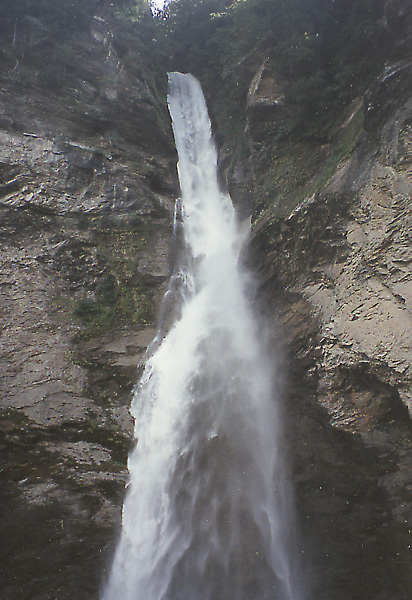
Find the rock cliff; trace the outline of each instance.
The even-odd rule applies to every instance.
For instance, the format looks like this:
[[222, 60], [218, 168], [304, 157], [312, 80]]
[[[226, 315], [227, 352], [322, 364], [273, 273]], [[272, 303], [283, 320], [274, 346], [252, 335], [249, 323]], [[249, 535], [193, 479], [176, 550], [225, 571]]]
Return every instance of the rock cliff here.
[[[411, 405], [412, 280], [411, 265], [411, 176], [412, 120], [410, 44], [398, 42], [401, 47], [363, 98], [355, 99], [329, 140], [273, 141], [274, 123], [281, 124], [283, 107], [275, 81], [263, 80], [265, 65], [258, 70], [250, 88], [248, 102], [249, 160], [242, 173], [253, 172], [254, 185], [249, 193], [253, 207], [252, 236], [247, 260], [259, 272], [261, 308], [273, 323], [273, 345], [286, 351], [284, 369], [288, 372], [285, 399], [288, 431], [302, 538], [302, 553], [307, 561], [309, 586], [315, 598], [360, 598], [405, 599], [410, 596], [412, 498]], [[241, 164], [232, 165], [228, 180], [235, 199], [238, 189], [243, 203], [249, 177], [239, 178]]]
[[[121, 508], [132, 425], [128, 409], [141, 358], [154, 334], [162, 297], [173, 262], [173, 206], [176, 195], [175, 154], [165, 103], [139, 66], [126, 65], [112, 38], [105, 14], [95, 17], [91, 30], [74, 44], [75, 66], [69, 85], [55, 89], [33, 76], [33, 66], [0, 56], [0, 200], [1, 396], [2, 504], [1, 597], [8, 600], [96, 599], [115, 536]], [[269, 326], [274, 354], [283, 354], [285, 419], [305, 567], [309, 596], [317, 599], [406, 600], [411, 597], [412, 462], [411, 443], [411, 196], [412, 118], [410, 38], [405, 34], [399, 41], [384, 70], [365, 95], [354, 100], [327, 138], [278, 139], [276, 133], [287, 107], [265, 51], [257, 49], [240, 67], [250, 90], [241, 107], [247, 125], [241, 146], [221, 150], [222, 174], [242, 215], [252, 218], [251, 238], [244, 259], [257, 275], [259, 310]], [[407, 3], [399, 3], [403, 22], [411, 19]], [[219, 98], [210, 98], [212, 114], [219, 110]], [[217, 130], [217, 138], [226, 141], [225, 133]]]
[[0, 198], [1, 406], [2, 504], [1, 527], [1, 598], [8, 599], [96, 598], [106, 558], [101, 553], [116, 538], [112, 523], [118, 522], [126, 475], [127, 454], [132, 442], [132, 424], [128, 409], [141, 358], [155, 331], [155, 319], [171, 266], [175, 153], [164, 99], [160, 104], [138, 69], [126, 69], [111, 46], [108, 23], [98, 15], [89, 34], [73, 44], [75, 67], [70, 85], [55, 90], [33, 78], [33, 66], [22, 61], [18, 67], [3, 54], [1, 62], [0, 165]]

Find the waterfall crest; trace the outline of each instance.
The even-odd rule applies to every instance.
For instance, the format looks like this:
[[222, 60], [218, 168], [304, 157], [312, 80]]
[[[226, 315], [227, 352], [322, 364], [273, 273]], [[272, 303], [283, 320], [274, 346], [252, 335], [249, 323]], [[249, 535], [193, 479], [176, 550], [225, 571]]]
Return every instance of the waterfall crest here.
[[137, 445], [129, 458], [130, 480], [123, 509], [122, 529], [109, 580], [103, 593], [104, 600], [300, 600], [292, 556], [289, 509], [290, 499], [279, 444], [279, 418], [270, 364], [261, 342], [247, 297], [248, 280], [238, 261], [244, 238], [229, 196], [219, 189], [217, 175], [217, 155], [212, 139], [210, 122], [200, 85], [190, 74], [170, 73], [169, 78], [169, 106], [179, 158], [178, 170], [182, 193], [180, 222], [184, 247], [178, 273], [182, 302], [180, 317], [148, 359], [132, 403]]

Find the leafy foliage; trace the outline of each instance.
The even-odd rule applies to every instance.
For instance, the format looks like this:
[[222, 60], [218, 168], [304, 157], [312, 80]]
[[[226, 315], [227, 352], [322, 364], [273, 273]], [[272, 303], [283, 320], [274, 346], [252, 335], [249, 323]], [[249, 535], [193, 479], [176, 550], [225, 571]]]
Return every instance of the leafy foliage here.
[[149, 0], [2, 0], [0, 7], [0, 45], [15, 57], [24, 56], [40, 65], [53, 65], [56, 75], [64, 78], [66, 70], [58, 68], [60, 64], [70, 63], [70, 41], [72, 37], [81, 35], [89, 28], [95, 11], [103, 11], [109, 16], [113, 35], [113, 46], [126, 66], [137, 69], [159, 100], [166, 95], [166, 70], [189, 71], [200, 77], [206, 92], [215, 100], [210, 103], [220, 115], [221, 127], [229, 131], [243, 128], [245, 100], [251, 79], [263, 60], [282, 89], [290, 115], [282, 130], [286, 135], [308, 134], [317, 127], [321, 132], [344, 106], [363, 91], [381, 67], [391, 41], [383, 25], [388, 3], [384, 0], [247, 0], [173, 0], [162, 10], [151, 12]]
[[[220, 94], [218, 87], [223, 85], [225, 99], [234, 104], [242, 98], [244, 103], [253, 70], [258, 68], [257, 60], [268, 58], [268, 66], [283, 89], [290, 115], [285, 131], [291, 132], [304, 131], [310, 126], [326, 127], [329, 120], [346, 104], [363, 91], [382, 66], [389, 40], [380, 20], [384, 16], [385, 4], [384, 0], [360, 0], [349, 2], [345, 0], [236, 0], [229, 2], [222, 0], [174, 0], [167, 9], [166, 23], [175, 51], [173, 63], [175, 68], [191, 71], [200, 76], [206, 88], [211, 90], [213, 96]], [[226, 109], [219, 106], [219, 112]], [[227, 94], [229, 88], [233, 91]]]

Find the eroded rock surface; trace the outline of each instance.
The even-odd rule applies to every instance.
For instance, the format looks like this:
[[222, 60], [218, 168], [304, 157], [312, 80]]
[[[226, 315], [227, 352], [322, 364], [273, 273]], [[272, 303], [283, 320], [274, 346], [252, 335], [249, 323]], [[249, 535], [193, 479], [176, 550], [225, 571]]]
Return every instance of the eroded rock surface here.
[[152, 91], [136, 72], [127, 71], [103, 34], [109, 25], [101, 18], [74, 50], [78, 59], [73, 86], [55, 91], [31, 82], [30, 67], [22, 63], [16, 72], [3, 55], [1, 65], [0, 192], [0, 323], [1, 327], [0, 400], [2, 481], [1, 548], [1, 598], [10, 599], [95, 598], [102, 581], [102, 572], [115, 539], [126, 478], [127, 454], [132, 442], [132, 422], [128, 409], [141, 358], [155, 333], [155, 317], [171, 268], [171, 239], [175, 185], [172, 167], [175, 159], [165, 104], [159, 105]]
[[[122, 501], [132, 425], [128, 409], [141, 358], [155, 333], [155, 318], [170, 270], [175, 157], [166, 110], [139, 70], [125, 66], [113, 47], [109, 23], [100, 15], [75, 50], [77, 63], [69, 86], [46, 90], [23, 61], [19, 66], [2, 54], [0, 65], [0, 322], [1, 326], [0, 401], [2, 472], [1, 559], [2, 599], [52, 600], [96, 598], [115, 537]], [[272, 142], [285, 102], [261, 45], [254, 50], [245, 109], [248, 118], [247, 143], [231, 165], [229, 186], [244, 218], [252, 214], [252, 236], [247, 258], [259, 277], [262, 312], [272, 328], [274, 354], [282, 349], [285, 378], [285, 435], [289, 443], [302, 542], [300, 550], [307, 568], [307, 588], [316, 600], [409, 600], [411, 596], [412, 465], [411, 446], [411, 180], [412, 117], [409, 39], [399, 39], [394, 57], [365, 97], [355, 100], [332, 139]], [[407, 3], [399, 1], [399, 19], [406, 19]]]
[[[286, 393], [287, 428], [294, 457], [294, 477], [302, 536], [302, 554], [308, 558], [311, 586], [317, 598], [373, 598], [405, 600], [412, 594], [410, 583], [412, 535], [411, 407], [412, 289], [411, 129], [410, 64], [404, 61], [388, 69], [370, 91], [366, 103], [355, 102], [333, 146], [320, 147], [309, 156], [310, 143], [303, 141], [283, 170], [281, 162], [272, 183], [274, 190], [282, 177], [290, 177], [290, 169], [301, 170], [303, 187], [292, 187], [290, 194], [279, 192], [276, 208], [268, 210], [255, 209], [250, 261], [259, 268], [266, 313], [278, 312], [273, 343], [289, 349], [285, 365], [290, 377]], [[261, 120], [257, 131], [259, 144], [271, 144], [261, 133], [266, 128]], [[333, 158], [334, 147], [347, 149]], [[389, 106], [384, 100], [395, 96], [397, 101]], [[310, 166], [323, 155], [318, 167]], [[299, 166], [306, 161], [306, 172]]]

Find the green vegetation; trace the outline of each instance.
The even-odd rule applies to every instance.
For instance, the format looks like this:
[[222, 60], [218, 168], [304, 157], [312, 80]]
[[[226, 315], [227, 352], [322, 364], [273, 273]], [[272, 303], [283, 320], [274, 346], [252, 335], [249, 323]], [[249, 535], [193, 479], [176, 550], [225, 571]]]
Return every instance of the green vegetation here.
[[330, 124], [343, 107], [363, 92], [382, 66], [392, 41], [386, 27], [388, 4], [385, 0], [359, 0], [355, 2], [344, 0], [172, 0], [165, 10], [152, 14], [149, 0], [42, 0], [4, 0], [0, 7], [0, 31], [2, 52], [19, 59], [30, 60], [39, 67], [41, 83], [57, 86], [61, 85], [73, 66], [74, 50], [73, 40], [81, 38], [92, 24], [94, 15], [103, 15], [108, 24], [112, 45], [123, 64], [138, 73], [151, 91], [156, 102], [163, 104], [166, 93], [166, 71], [174, 69], [191, 72], [200, 77], [208, 95], [213, 99], [212, 107], [218, 115], [218, 125], [226, 136], [235, 138], [244, 125], [243, 111], [250, 81], [264, 59], [284, 96], [288, 114], [278, 135], [289, 136], [327, 136]]
[[[11, 61], [10, 66], [16, 70], [18, 65], [29, 65], [35, 68], [37, 84], [56, 89], [69, 86], [82, 52], [81, 45], [86, 40], [90, 46], [93, 38], [89, 35], [92, 25], [100, 26], [125, 66], [137, 72], [152, 91], [156, 100], [162, 97], [163, 105], [166, 92], [166, 83], [164, 58], [167, 54], [164, 35], [163, 44], [158, 38], [162, 35], [158, 26], [160, 21], [153, 18], [149, 0], [118, 0], [111, 2], [104, 0], [2, 0], [0, 7], [0, 58]], [[160, 94], [157, 90], [159, 80], [164, 82]]]
[[121, 322], [147, 323], [152, 321], [153, 317], [153, 308], [151, 298], [143, 286], [124, 289], [113, 277], [108, 277], [98, 288], [95, 298], [87, 298], [79, 301], [76, 308], [75, 313], [86, 326], [86, 333], [96, 333], [102, 330], [111, 328]]
[[[93, 241], [97, 251], [96, 260], [102, 273], [97, 282], [88, 291], [88, 296], [78, 300], [74, 310], [75, 315], [85, 327], [83, 337], [101, 333], [123, 323], [147, 324], [152, 322], [154, 318], [153, 291], [151, 287], [139, 273], [135, 259], [136, 255], [145, 247], [152, 231], [151, 224], [138, 214], [122, 220], [107, 216], [91, 221], [84, 215], [79, 216], [80, 229], [92, 231]], [[83, 257], [89, 253], [83, 250]]]
[[[189, 71], [199, 77], [205, 91], [220, 145], [224, 143], [232, 156], [237, 152], [249, 153], [244, 134], [248, 121], [246, 108], [248, 91], [254, 76], [264, 63], [268, 77], [283, 100], [281, 111], [263, 115], [261, 140], [254, 130], [253, 160], [258, 208], [274, 207], [286, 190], [317, 190], [332, 173], [350, 145], [336, 130], [352, 102], [361, 97], [381, 69], [394, 41], [388, 25], [397, 3], [385, 0], [190, 0], [172, 0], [163, 11], [151, 12], [149, 0], [18, 0], [5, 0], [0, 7], [1, 46], [5, 55], [36, 65], [38, 83], [55, 88], [68, 84], [83, 44], [92, 43], [88, 32], [93, 24], [103, 28], [110, 38], [110, 47], [124, 68], [145, 83], [143, 94], [144, 107], [155, 114], [159, 130], [166, 133], [170, 126], [165, 104], [167, 89], [166, 72], [172, 70]], [[115, 314], [133, 311], [134, 301], [126, 297], [117, 307], [121, 292], [114, 302], [82, 307], [83, 319], [108, 319], [109, 306], [117, 306]], [[351, 123], [351, 131], [362, 126], [360, 116]], [[148, 163], [138, 166], [143, 175], [150, 171]]]
[[99, 0], [2, 0], [0, 7], [0, 29], [2, 33], [2, 45], [13, 44], [18, 45], [20, 50], [26, 49], [45, 42], [62, 37], [67, 38], [75, 32], [84, 31], [88, 26], [96, 8], [99, 4]]
[[341, 161], [348, 157], [355, 148], [363, 125], [363, 113], [362, 106], [359, 105], [351, 117], [348, 123], [341, 129], [337, 135], [331, 150], [330, 154], [317, 174], [315, 179], [303, 190], [303, 197], [309, 196], [315, 193], [326, 184], [329, 179], [335, 172]]
[[[341, 0], [238, 0], [229, 3], [224, 0], [196, 1], [176, 0], [168, 7], [166, 22], [169, 37], [176, 48], [173, 63], [177, 68], [190, 71], [200, 76], [204, 85], [218, 105], [218, 111], [227, 122], [229, 115], [237, 117], [237, 105], [244, 107], [247, 93], [252, 77], [264, 60], [284, 95], [288, 116], [282, 127], [282, 136], [326, 135], [331, 122], [352, 99], [362, 94], [381, 68], [391, 42], [387, 29], [383, 26], [386, 3], [382, 0], [360, 0], [356, 2]], [[229, 134], [231, 126], [226, 122]]]
[[123, 272], [124, 266], [120, 264], [120, 271], [119, 276], [109, 274], [98, 284], [93, 296], [79, 300], [75, 309], [75, 314], [86, 327], [85, 335], [95, 334], [112, 328], [122, 322], [147, 324], [153, 321], [154, 314], [152, 295], [147, 286], [131, 277], [127, 278]]
[[328, 181], [342, 161], [349, 156], [355, 148], [363, 128], [363, 111], [361, 102], [355, 102], [350, 108], [350, 114], [343, 123], [338, 121], [331, 135], [330, 142], [323, 144], [311, 139], [279, 140], [269, 135], [263, 142], [254, 144], [252, 153], [255, 170], [256, 195], [255, 199], [257, 212], [266, 210], [270, 213], [279, 211], [279, 204], [282, 204], [284, 210], [289, 211], [306, 197], [310, 196], [319, 191]]

